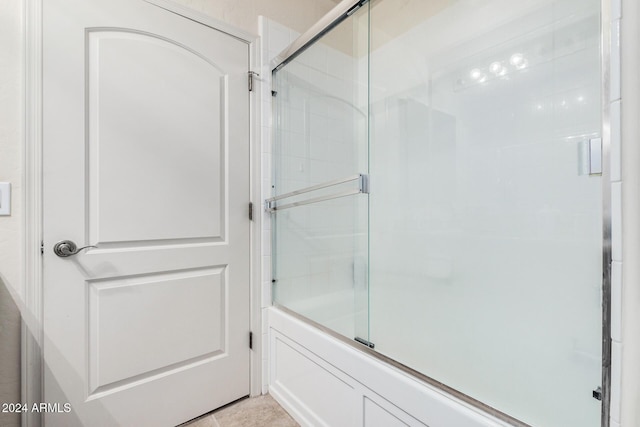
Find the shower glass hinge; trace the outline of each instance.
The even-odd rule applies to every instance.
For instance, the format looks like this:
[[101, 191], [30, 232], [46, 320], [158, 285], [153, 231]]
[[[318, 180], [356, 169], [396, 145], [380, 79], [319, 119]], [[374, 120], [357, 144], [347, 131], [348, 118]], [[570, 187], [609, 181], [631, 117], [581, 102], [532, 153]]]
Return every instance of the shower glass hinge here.
[[248, 209], [248, 214], [249, 220], [253, 221], [253, 203], [251, 202], [249, 202]]
[[369, 175], [365, 174], [360, 174], [359, 179], [359, 184], [360, 192], [365, 194], [369, 194], [370, 190], [369, 177]]
[[375, 348], [375, 344], [369, 341], [359, 337], [355, 337], [354, 340], [359, 343], [364, 345], [372, 349]]
[[265, 205], [265, 207], [267, 211], [271, 211], [275, 206], [275, 201], [267, 201]]
[[254, 76], [258, 76], [259, 78], [259, 74], [256, 72], [252, 71], [248, 71], [248, 89], [249, 91], [253, 91]]
[[42, 256], [44, 253], [44, 242], [45, 241], [41, 240], [40, 251]]
[[592, 394], [593, 398], [599, 401], [602, 401], [602, 389], [600, 386], [596, 388], [598, 389], [592, 391]]
[[253, 349], [253, 334], [250, 330], [249, 335], [249, 348], [252, 349]]

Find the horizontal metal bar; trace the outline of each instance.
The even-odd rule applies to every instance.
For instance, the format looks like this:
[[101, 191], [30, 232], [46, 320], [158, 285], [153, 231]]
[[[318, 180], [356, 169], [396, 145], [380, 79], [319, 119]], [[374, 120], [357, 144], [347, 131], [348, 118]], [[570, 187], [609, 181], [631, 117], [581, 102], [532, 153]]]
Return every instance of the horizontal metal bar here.
[[330, 181], [309, 187], [287, 193], [270, 198], [264, 201], [268, 203], [287, 198], [310, 192], [329, 187], [345, 183], [347, 182], [359, 180], [363, 175], [359, 174], [355, 175]]
[[324, 34], [358, 9], [357, 8], [367, 2], [362, 0], [343, 0], [331, 10], [308, 30], [299, 37], [288, 47], [270, 62], [273, 70], [278, 69], [290, 61], [311, 45]]
[[343, 197], [363, 193], [362, 189], [358, 188], [358, 189], [347, 190], [339, 193], [335, 193], [330, 195], [313, 198], [280, 206], [268, 207], [266, 210], [271, 213], [282, 210], [305, 205], [311, 204], [334, 199]]

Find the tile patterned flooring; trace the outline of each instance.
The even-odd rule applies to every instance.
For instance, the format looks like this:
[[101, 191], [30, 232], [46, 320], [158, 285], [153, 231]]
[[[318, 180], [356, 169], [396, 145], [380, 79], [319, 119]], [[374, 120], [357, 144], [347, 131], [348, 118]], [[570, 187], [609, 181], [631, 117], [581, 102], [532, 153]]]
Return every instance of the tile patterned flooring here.
[[299, 427], [299, 424], [269, 395], [264, 395], [258, 397], [242, 399], [180, 426], [181, 427]]

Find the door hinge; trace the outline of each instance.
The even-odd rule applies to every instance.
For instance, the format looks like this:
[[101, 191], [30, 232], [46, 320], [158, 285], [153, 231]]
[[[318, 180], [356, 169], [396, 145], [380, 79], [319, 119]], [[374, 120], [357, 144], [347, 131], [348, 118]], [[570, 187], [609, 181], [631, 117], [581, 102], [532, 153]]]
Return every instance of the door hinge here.
[[253, 334], [250, 330], [249, 335], [249, 348], [252, 349], [253, 349]]
[[253, 91], [253, 86], [254, 76], [258, 76], [260, 75], [256, 72], [252, 71], [248, 71], [248, 89], [250, 92]]
[[41, 240], [40, 251], [42, 256], [44, 253], [44, 242], [45, 241]]
[[253, 221], [253, 203], [251, 202], [249, 202], [248, 210], [248, 214], [249, 220]]

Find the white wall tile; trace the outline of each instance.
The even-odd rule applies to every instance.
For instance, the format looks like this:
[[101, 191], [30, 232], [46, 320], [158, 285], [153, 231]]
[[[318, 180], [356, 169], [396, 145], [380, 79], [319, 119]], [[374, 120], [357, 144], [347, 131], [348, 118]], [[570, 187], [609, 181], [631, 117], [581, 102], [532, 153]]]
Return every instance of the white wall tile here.
[[271, 230], [271, 223], [272, 219], [271, 217], [271, 213], [267, 211], [266, 210], [262, 204], [261, 205], [261, 213], [263, 217], [262, 218], [262, 225], [264, 230]]
[[[258, 144], [262, 147], [263, 141], [260, 120], [255, 120], [255, 123], [252, 125], [251, 130], [252, 135], [251, 135], [254, 139], [253, 143]], [[261, 106], [257, 102], [256, 109], [255, 108], [257, 116], [263, 114], [260, 110]], [[252, 170], [253, 173], [257, 172], [256, 170]]]
[[290, 118], [289, 123], [289, 129], [294, 133], [300, 134], [304, 134], [305, 130], [305, 123], [306, 125], [305, 115], [304, 111], [295, 109], [290, 109], [287, 113]]
[[329, 161], [329, 145], [326, 140], [312, 136], [310, 140], [310, 158], [313, 160], [320, 160]]
[[[268, 292], [270, 297], [270, 289], [272, 278], [272, 258], [270, 257], [264, 256], [266, 257], [263, 257], [262, 269], [262, 273], [263, 283], [267, 283], [268, 285]], [[266, 305], [270, 305], [270, 301], [269, 303]]]
[[267, 127], [271, 127], [272, 125], [272, 121], [271, 117], [272, 109], [271, 98], [270, 96], [267, 100], [263, 98], [262, 103], [262, 120], [261, 125]]
[[[263, 343], [264, 343], [263, 348], [264, 349], [262, 359], [265, 360], [269, 359], [269, 342], [268, 331], [262, 335]], [[265, 313], [269, 310], [265, 309]]]
[[315, 114], [311, 114], [310, 119], [309, 128], [310, 134], [321, 139], [322, 140], [326, 140], [328, 135], [328, 127], [329, 125], [327, 117], [320, 116]]
[[271, 154], [271, 127], [263, 125], [261, 128], [261, 134], [262, 152], [269, 155]]
[[254, 80], [256, 80], [259, 82], [260, 94], [261, 100], [267, 100], [271, 98], [271, 86], [269, 81], [263, 77], [265, 73], [260, 73], [260, 76], [254, 76]]
[[271, 215], [263, 209], [264, 199], [271, 197], [272, 191], [272, 102], [271, 92], [272, 88], [270, 61], [281, 51], [288, 46], [290, 34], [289, 29], [269, 19], [264, 19], [264, 28], [262, 50], [263, 65], [262, 70], [262, 106], [261, 117], [262, 159], [262, 198], [261, 202], [263, 219], [262, 246], [262, 281], [261, 304], [263, 308], [262, 313], [262, 331], [263, 335], [262, 348], [263, 365], [262, 378], [262, 393], [268, 393], [268, 369], [267, 358], [269, 353], [268, 346], [268, 322], [266, 308], [270, 306], [272, 301], [271, 288]]
[[289, 43], [292, 43], [302, 34], [294, 30], [290, 29], [289, 32]]
[[272, 283], [271, 272], [272, 256], [262, 256], [262, 272], [261, 295], [261, 307], [263, 310], [263, 324], [262, 328], [266, 334], [266, 332], [266, 313], [264, 310], [272, 305]]
[[611, 201], [612, 207], [611, 218], [612, 222], [611, 226], [612, 240], [611, 244], [612, 248], [612, 261], [622, 261], [622, 205], [622, 182], [617, 182], [612, 184], [611, 191]]
[[268, 36], [269, 50], [279, 52], [285, 49], [290, 43], [290, 33], [289, 29], [278, 23], [274, 21], [269, 21]]
[[268, 61], [269, 63], [276, 57], [281, 53], [281, 50], [271, 49], [269, 49], [268, 56]]
[[344, 70], [352, 69], [355, 65], [354, 64], [354, 59], [350, 56], [336, 50], [332, 50], [330, 55], [328, 55], [327, 68], [327, 72], [331, 75], [338, 77], [344, 77]]
[[[271, 282], [270, 280], [268, 281], [264, 281], [262, 285], [262, 296], [261, 307], [264, 308], [270, 307], [272, 304], [271, 286]], [[271, 258], [269, 257], [263, 257], [266, 258]]]
[[[265, 199], [270, 198], [272, 193], [272, 186], [271, 179], [269, 176], [269, 179], [263, 179], [262, 184], [262, 197], [261, 204], [263, 204], [264, 200]], [[263, 172], [263, 177], [265, 176]]]
[[615, 341], [621, 342], [622, 338], [621, 321], [622, 293], [622, 263], [618, 262], [613, 262], [611, 268], [611, 338]]
[[261, 47], [261, 54], [260, 56], [263, 63], [269, 64], [271, 60], [271, 55], [269, 50], [267, 49], [269, 48]]
[[[267, 395], [268, 391], [268, 387], [269, 375], [268, 368], [269, 368], [268, 364], [268, 360], [263, 360], [262, 363], [262, 393]], [[267, 337], [265, 334], [264, 338], [266, 339]]]
[[619, 181], [622, 179], [621, 170], [621, 100], [616, 101], [611, 103], [610, 110], [610, 118], [611, 140], [610, 158], [611, 182]]
[[266, 177], [271, 177], [272, 175], [271, 162], [271, 156], [267, 153], [263, 153], [261, 161], [262, 167], [262, 171], [263, 179]]
[[271, 254], [271, 234], [270, 230], [263, 230], [262, 235], [262, 254], [266, 256], [270, 256]]
[[322, 43], [316, 43], [312, 49], [307, 50], [307, 54], [305, 58], [306, 59], [305, 63], [309, 66], [317, 70], [326, 71], [327, 67], [327, 57], [328, 51], [327, 46]]
[[611, 0], [611, 19], [612, 21], [619, 20], [622, 16], [622, 1], [620, 0]]
[[[263, 335], [268, 333], [268, 321], [267, 317], [268, 309], [266, 308], [262, 308], [261, 311], [261, 317], [262, 321], [261, 322], [262, 328], [261, 332]], [[263, 351], [262, 359], [266, 359], [267, 357], [267, 352]], [[266, 339], [263, 339], [263, 350], [266, 342], [267, 342]]]
[[621, 20], [615, 20], [611, 26], [611, 46], [610, 69], [610, 99], [613, 101], [621, 98], [621, 61], [620, 38], [620, 32]]

